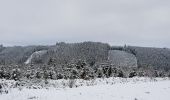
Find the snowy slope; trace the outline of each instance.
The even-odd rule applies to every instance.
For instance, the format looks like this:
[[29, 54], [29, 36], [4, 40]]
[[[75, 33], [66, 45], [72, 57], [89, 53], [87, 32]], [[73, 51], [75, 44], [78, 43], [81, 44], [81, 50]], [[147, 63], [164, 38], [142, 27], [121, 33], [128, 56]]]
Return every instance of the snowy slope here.
[[115, 65], [115, 66], [126, 67], [137, 67], [137, 61], [136, 57], [132, 54], [128, 53], [124, 51], [116, 50], [109, 50], [108, 58], [110, 62], [111, 60], [111, 63]]
[[46, 50], [40, 50], [42, 51], [37, 51], [32, 54], [26, 61], [25, 64], [27, 64], [31, 63], [32, 59], [38, 59], [48, 51]]
[[[46, 88], [40, 89], [29, 89], [25, 88], [21, 90], [17, 89], [18, 88], [12, 89], [9, 90], [11, 91], [7, 94], [1, 94], [0, 96], [0, 100], [81, 100], [130, 100], [169, 100], [170, 98], [170, 94], [169, 96], [170, 90], [170, 80], [168, 79], [154, 79], [142, 78], [126, 79], [114, 78], [110, 78], [108, 79], [104, 79], [104, 81], [100, 81], [103, 79], [98, 79], [96, 80], [97, 84], [93, 86], [86, 86], [84, 85], [80, 87], [76, 88], [52, 88], [44, 89]], [[107, 81], [109, 84], [104, 83]], [[84, 81], [85, 84], [88, 81]]]

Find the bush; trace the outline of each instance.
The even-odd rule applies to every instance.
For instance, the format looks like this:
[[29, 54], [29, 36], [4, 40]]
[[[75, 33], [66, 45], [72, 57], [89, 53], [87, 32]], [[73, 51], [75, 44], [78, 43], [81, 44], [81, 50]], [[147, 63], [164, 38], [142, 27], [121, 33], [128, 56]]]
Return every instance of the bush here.
[[36, 72], [36, 76], [35, 77], [39, 79], [42, 78], [42, 74], [40, 72]]
[[153, 76], [155, 77], [159, 77], [159, 75], [158, 71], [155, 71]]
[[98, 68], [96, 73], [98, 78], [102, 78], [104, 76], [103, 73], [103, 69], [102, 68]]
[[4, 71], [2, 70], [0, 70], [0, 79], [4, 78]]
[[78, 72], [76, 68], [72, 68], [71, 73], [70, 79], [77, 79], [78, 77]]
[[144, 77], [145, 76], [143, 71], [139, 71], [138, 74], [139, 77]]
[[3, 91], [2, 90], [2, 85], [0, 83], [0, 93], [1, 95]]
[[48, 78], [50, 79], [54, 79], [54, 74], [51, 70], [49, 73], [48, 71]]
[[65, 77], [63, 75], [59, 73], [58, 75], [57, 73], [57, 79], [63, 79]]
[[3, 87], [3, 83], [1, 84], [0, 85], [0, 94], [4, 94], [2, 93], [8, 94], [8, 90]]
[[0, 83], [0, 91], [2, 89], [2, 85]]
[[170, 73], [169, 71], [168, 76], [170, 79]]
[[131, 78], [137, 76], [137, 73], [134, 71], [133, 71], [129, 73], [129, 78]]
[[82, 71], [80, 75], [81, 80], [82, 79], [85, 79], [86, 75], [85, 71]]
[[75, 79], [69, 79], [68, 87], [69, 86], [71, 88], [73, 88], [75, 84], [76, 80], [75, 82]]
[[165, 77], [166, 76], [164, 71], [159, 71], [158, 73], [158, 77]]
[[89, 68], [91, 67], [86, 66], [83, 70], [80, 71], [80, 78], [83, 79], [88, 80], [92, 78], [94, 78], [94, 73], [93, 69]]
[[16, 81], [20, 79], [21, 77], [21, 73], [20, 69], [13, 69], [12, 73], [12, 77], [11, 75], [12, 79], [14, 79]]
[[123, 77], [121, 78], [125, 77], [125, 76], [122, 70], [119, 69], [117, 72], [117, 77]]

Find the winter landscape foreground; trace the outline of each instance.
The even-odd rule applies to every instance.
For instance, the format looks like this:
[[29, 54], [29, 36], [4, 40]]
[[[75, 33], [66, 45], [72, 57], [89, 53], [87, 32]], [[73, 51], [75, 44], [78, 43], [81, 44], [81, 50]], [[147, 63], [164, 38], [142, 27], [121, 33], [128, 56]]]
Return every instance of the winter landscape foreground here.
[[[147, 78], [139, 77], [141, 78], [136, 77], [132, 78], [115, 78], [111, 77], [111, 78], [104, 79], [100, 79], [88, 80], [89, 81], [79, 79], [70, 81], [71, 80], [48, 80], [48, 85], [44, 86], [42, 85], [44, 84], [33, 86], [29, 85], [25, 86], [20, 86], [13, 88], [13, 85], [17, 83], [14, 81], [4, 80], [0, 80], [0, 83], [4, 86], [4, 90], [0, 90], [3, 91], [8, 90], [7, 94], [2, 92], [2, 94], [0, 94], [0, 100], [81, 100], [132, 100], [169, 100], [170, 98], [170, 79], [168, 78]], [[69, 86], [71, 83], [72, 87], [73, 88], [68, 88], [71, 86]]]

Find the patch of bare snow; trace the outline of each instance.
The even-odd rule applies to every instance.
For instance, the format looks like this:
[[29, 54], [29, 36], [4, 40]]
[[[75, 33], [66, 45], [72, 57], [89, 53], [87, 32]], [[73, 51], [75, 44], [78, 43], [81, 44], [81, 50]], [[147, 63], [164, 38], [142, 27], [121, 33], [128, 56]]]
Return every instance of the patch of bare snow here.
[[25, 62], [25, 64], [27, 64], [31, 63], [31, 60], [36, 57], [36, 58], [40, 57], [48, 51], [46, 50], [40, 50], [42, 51], [37, 51], [32, 54]]

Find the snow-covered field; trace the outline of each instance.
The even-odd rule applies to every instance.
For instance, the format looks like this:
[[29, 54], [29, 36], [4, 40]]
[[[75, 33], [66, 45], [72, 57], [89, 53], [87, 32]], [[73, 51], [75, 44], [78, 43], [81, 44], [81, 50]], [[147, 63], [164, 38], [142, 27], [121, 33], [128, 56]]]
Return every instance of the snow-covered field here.
[[[29, 89], [25, 87], [15, 88], [10, 88], [8, 94], [0, 94], [0, 100], [170, 100], [170, 79], [166, 78], [153, 78], [155, 79], [147, 78], [139, 78], [136, 77], [131, 79], [116, 78], [100, 79], [90, 80], [92, 81], [76, 80], [72, 81], [73, 83], [73, 88], [70, 88], [66, 85], [69, 85], [70, 81], [66, 80], [49, 81], [49, 85], [39, 89]], [[12, 81], [8, 82], [7, 80], [5, 81], [11, 84], [15, 82]], [[6, 82], [4, 81], [0, 80], [1, 83]]]

